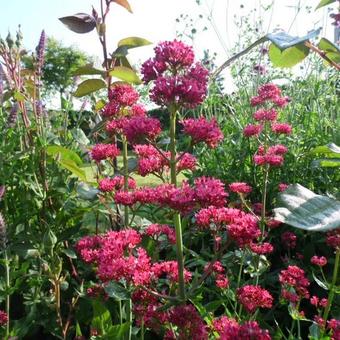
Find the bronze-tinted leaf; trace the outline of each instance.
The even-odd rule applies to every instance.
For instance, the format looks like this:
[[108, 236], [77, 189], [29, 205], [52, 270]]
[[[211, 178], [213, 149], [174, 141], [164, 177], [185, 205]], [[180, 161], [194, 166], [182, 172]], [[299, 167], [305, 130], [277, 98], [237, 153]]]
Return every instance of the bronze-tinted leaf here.
[[59, 19], [62, 23], [68, 27], [71, 31], [82, 34], [87, 33], [93, 30], [96, 26], [96, 22], [95, 18], [88, 14], [84, 13], [77, 13], [77, 14], [60, 18]]
[[132, 10], [130, 5], [128, 1], [126, 0], [114, 0], [112, 1], [123, 7], [131, 13], [132, 13]]

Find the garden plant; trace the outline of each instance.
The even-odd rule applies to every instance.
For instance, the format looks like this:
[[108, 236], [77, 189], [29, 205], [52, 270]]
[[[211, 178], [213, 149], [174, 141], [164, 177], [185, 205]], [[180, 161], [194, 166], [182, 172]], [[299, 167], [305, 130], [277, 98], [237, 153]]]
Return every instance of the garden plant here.
[[[164, 339], [199, 340], [340, 339], [340, 231], [339, 116], [340, 52], [336, 44], [320, 37], [318, 29], [299, 39], [282, 32], [258, 36], [219, 67], [207, 56], [200, 62], [190, 44], [178, 39], [156, 43], [152, 56], [138, 68], [131, 65], [128, 58], [129, 49], [152, 44], [142, 37], [128, 37], [120, 40], [113, 52], [108, 51], [106, 28], [111, 6], [119, 5], [132, 12], [127, 0], [100, 0], [99, 11], [93, 8], [91, 14], [80, 13], [59, 19], [72, 31], [81, 35], [96, 30], [103, 57], [101, 68], [93, 65], [80, 51], [72, 51], [74, 62], [62, 68], [66, 74], [52, 82], [55, 56], [68, 52], [51, 38], [49, 47], [43, 30], [34, 54], [27, 56], [20, 27], [14, 39], [11, 34], [0, 40], [0, 242], [1, 249], [0, 310], [1, 339]], [[277, 67], [292, 67], [306, 58], [312, 65], [310, 72], [281, 85], [276, 84], [278, 77], [291, 77], [291, 72]], [[223, 71], [230, 66], [237, 89], [229, 95], [223, 92]], [[60, 110], [48, 110], [48, 103], [53, 91], [60, 96]], [[84, 100], [77, 113], [73, 104], [75, 98]], [[321, 1], [320, 8], [336, 1]], [[333, 19], [339, 25], [339, 13]], [[296, 58], [296, 50], [304, 52]]]

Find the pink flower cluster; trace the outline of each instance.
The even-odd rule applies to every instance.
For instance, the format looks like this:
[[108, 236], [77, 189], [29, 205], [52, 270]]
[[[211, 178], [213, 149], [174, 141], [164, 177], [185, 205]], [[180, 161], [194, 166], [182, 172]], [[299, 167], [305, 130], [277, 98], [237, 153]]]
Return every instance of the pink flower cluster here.
[[188, 213], [192, 211], [196, 208], [209, 206], [213, 204], [216, 206], [221, 207], [226, 204], [226, 198], [228, 195], [224, 189], [224, 185], [220, 180], [207, 177], [198, 177], [194, 182], [194, 187], [189, 186], [188, 182], [183, 182], [180, 188], [170, 184], [163, 184], [153, 188], [146, 187], [129, 192], [118, 191], [115, 195], [115, 203], [124, 205], [131, 206], [137, 203], [148, 204], [154, 204], [173, 209], [184, 213]]
[[320, 298], [316, 296], [312, 296], [310, 299], [310, 303], [316, 307], [320, 307], [325, 308], [327, 306], [328, 300], [326, 298], [318, 299]]
[[157, 104], [166, 106], [173, 105], [188, 107], [193, 108], [202, 103], [206, 95], [208, 79], [208, 71], [199, 63], [194, 63], [194, 54], [192, 48], [179, 41], [175, 40], [160, 43], [155, 49], [155, 57], [143, 63], [142, 68], [143, 79], [145, 83], [154, 82], [153, 86], [150, 93], [150, 98]]
[[[76, 245], [76, 250], [85, 262], [95, 264], [97, 268], [97, 274], [101, 281], [106, 282], [113, 280], [115, 281], [126, 280], [127, 282], [136, 286], [143, 285], [150, 285], [154, 282], [158, 281], [159, 277], [166, 275], [171, 282], [178, 282], [178, 269], [176, 261], [167, 261], [152, 263], [150, 258], [145, 250], [140, 245], [142, 241], [142, 235], [133, 229], [117, 231], [111, 231], [101, 236], [87, 236], [79, 240]], [[169, 241], [175, 242], [175, 236], [169, 226], [158, 226], [149, 228], [149, 233], [154, 235], [161, 232], [167, 234]], [[187, 282], [191, 279], [191, 273], [184, 269], [184, 275]]]
[[93, 160], [97, 162], [99, 162], [106, 159], [113, 159], [117, 157], [120, 153], [119, 149], [113, 144], [96, 144], [90, 151], [90, 155]]
[[[282, 286], [281, 295], [284, 299], [294, 303], [298, 302], [302, 298], [309, 298], [308, 286], [310, 285], [310, 281], [305, 277], [305, 273], [303, 269], [302, 269], [297, 266], [288, 266], [287, 270], [282, 270], [279, 276], [279, 280]], [[295, 293], [290, 290], [294, 289]]]
[[6, 325], [8, 321], [8, 316], [6, 312], [2, 310], [0, 310], [0, 326]]
[[221, 207], [219, 208], [212, 206], [200, 210], [195, 216], [197, 225], [201, 228], [211, 228], [213, 223], [214, 224], [213, 228], [219, 230], [225, 230], [228, 232], [228, 236], [231, 238], [241, 247], [249, 245], [259, 237], [261, 233], [256, 218], [252, 214], [246, 213], [238, 209]]
[[[170, 163], [170, 152], [166, 151], [161, 151], [161, 152], [151, 145], [135, 145], [134, 150], [138, 157], [137, 171], [141, 176], [145, 176], [149, 174], [155, 173], [161, 176], [165, 172], [169, 171]], [[188, 153], [182, 153], [177, 156], [177, 171], [179, 172], [185, 170], [194, 170], [196, 166], [197, 161], [195, 157]]]
[[157, 240], [162, 235], [166, 235], [167, 238], [170, 243], [174, 244], [176, 243], [176, 239], [175, 230], [169, 226], [168, 225], [156, 224], [152, 224], [148, 226], [145, 231], [145, 234], [151, 237], [153, 237]]
[[243, 306], [249, 313], [253, 313], [259, 308], [272, 308], [273, 298], [269, 292], [265, 289], [264, 289], [259, 286], [247, 285], [237, 289], [237, 297], [240, 302]]
[[210, 122], [203, 117], [196, 119], [191, 119], [193, 118], [183, 120], [181, 123], [183, 125], [183, 129], [184, 133], [188, 135], [192, 138], [192, 142], [196, 144], [196, 143], [203, 142], [207, 144], [211, 148], [215, 148], [223, 139], [223, 134], [219, 128], [216, 119], [212, 119]]
[[212, 264], [213, 265], [209, 264], [205, 266], [205, 271], [209, 271], [208, 270], [215, 276], [215, 282], [216, 286], [222, 289], [225, 289], [229, 287], [229, 280], [227, 276], [226, 277], [225, 269], [220, 261], [216, 261]]
[[252, 339], [261, 340], [271, 340], [271, 336], [269, 334], [268, 330], [262, 330], [256, 321], [248, 321], [241, 325], [233, 319], [231, 319], [225, 316], [220, 317], [220, 318], [213, 320], [212, 324], [214, 331], [218, 333], [220, 340], [234, 340], [241, 339], [248, 340]]
[[252, 187], [246, 183], [242, 182], [237, 182], [229, 184], [229, 187], [230, 191], [241, 194], [247, 194], [251, 192], [252, 191]]
[[340, 248], [340, 228], [337, 228], [337, 229], [330, 231], [327, 233], [326, 240], [327, 245], [328, 245], [331, 247], [336, 248], [334, 249]]
[[186, 340], [193, 339], [208, 340], [208, 331], [206, 325], [197, 311], [192, 305], [186, 305], [182, 306], [176, 306], [170, 310], [168, 320], [172, 325], [177, 327], [178, 336], [176, 336], [171, 329], [165, 335], [164, 340], [172, 340], [181, 339]]
[[311, 263], [318, 266], [322, 267], [326, 265], [327, 264], [327, 260], [326, 257], [322, 256], [321, 257], [315, 256], [314, 255], [311, 259]]
[[[260, 136], [264, 130], [268, 135], [268, 128], [270, 127], [271, 131], [276, 134], [290, 134], [292, 130], [291, 126], [286, 123], [281, 123], [277, 122], [278, 117], [278, 113], [274, 107], [268, 108], [268, 104], [269, 104], [279, 107], [285, 106], [288, 102], [287, 98], [281, 96], [281, 91], [275, 84], [266, 84], [258, 88], [258, 96], [252, 98], [250, 103], [254, 106], [267, 104], [267, 108], [260, 108], [254, 113], [253, 118], [260, 123], [258, 124], [250, 124], [245, 127], [243, 131], [244, 136], [249, 137]], [[281, 144], [269, 146], [265, 143], [259, 145], [257, 153], [253, 156], [254, 164], [262, 166], [264, 165], [273, 166], [281, 166], [284, 161], [284, 155], [289, 150]]]
[[[112, 178], [106, 178], [99, 180], [99, 189], [103, 192], [110, 192], [119, 190], [123, 189], [124, 185], [124, 177], [122, 176], [116, 176]], [[129, 189], [135, 189], [136, 187], [136, 182], [133, 178], [129, 178], [128, 181], [128, 185]]]

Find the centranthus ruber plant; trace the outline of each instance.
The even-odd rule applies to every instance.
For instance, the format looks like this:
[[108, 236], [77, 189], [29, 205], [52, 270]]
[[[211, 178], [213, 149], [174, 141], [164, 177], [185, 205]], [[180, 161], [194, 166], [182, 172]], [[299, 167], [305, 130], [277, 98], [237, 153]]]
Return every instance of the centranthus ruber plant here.
[[[100, 202], [106, 206], [111, 215], [113, 231], [84, 237], [77, 242], [76, 249], [83, 261], [94, 268], [99, 282], [88, 289], [88, 296], [94, 299], [118, 298], [120, 327], [129, 326], [126, 338], [131, 339], [133, 321], [142, 340], [146, 332], [152, 332], [164, 339], [255, 339], [269, 340], [275, 329], [266, 323], [269, 314], [287, 303], [293, 323], [286, 325], [287, 330], [277, 330], [280, 337], [292, 339], [297, 326], [298, 338], [302, 338], [300, 321], [306, 321], [302, 308], [309, 301], [311, 281], [307, 271], [300, 267], [301, 256], [293, 256], [299, 241], [297, 235], [288, 230], [280, 234], [282, 246], [284, 267], [280, 267], [269, 273], [270, 281], [263, 275], [270, 267], [269, 257], [280, 252], [274, 246], [273, 234], [280, 223], [274, 220], [268, 211], [267, 192], [271, 172], [284, 163], [284, 155], [289, 151], [285, 145], [278, 143], [280, 136], [290, 134], [292, 129], [289, 124], [280, 122], [278, 110], [290, 102], [273, 83], [260, 86], [257, 95], [251, 99], [251, 106], [259, 107], [252, 117], [257, 123], [244, 127], [244, 136], [254, 138], [257, 150], [252, 159], [254, 165], [262, 170], [262, 203], [251, 204], [252, 187], [245, 182], [226, 183], [216, 178], [205, 176], [183, 180], [182, 172], [189, 174], [200, 165], [194, 155], [178, 147], [179, 134], [185, 134], [194, 150], [197, 144], [204, 143], [207, 148], [216, 148], [224, 137], [215, 119], [209, 120], [202, 116], [196, 119], [185, 117], [185, 109], [193, 109], [203, 102], [207, 92], [208, 72], [194, 57], [192, 48], [177, 40], [160, 43], [155, 49], [155, 56], [142, 65], [143, 81], [150, 86], [150, 99], [167, 110], [169, 117], [169, 131], [163, 131], [159, 120], [148, 116], [145, 108], [138, 103], [139, 95], [132, 86], [121, 82], [110, 84], [108, 101], [101, 112], [105, 120], [106, 142], [94, 145], [89, 153], [96, 166]], [[336, 289], [336, 280], [333, 276], [329, 297], [312, 297], [310, 304], [319, 309], [312, 322], [330, 334], [336, 334], [338, 325], [334, 320], [326, 324]], [[138, 186], [133, 171], [142, 177], [151, 175], [159, 181], [152, 186]], [[311, 262], [320, 268], [328, 264], [326, 258], [314, 256]], [[104, 327], [93, 323], [92, 334], [106, 335]], [[113, 163], [122, 154], [123, 161], [121, 169]], [[280, 183], [278, 191], [287, 190], [287, 184]], [[331, 234], [328, 242], [337, 243], [335, 235]], [[135, 162], [129, 155], [128, 149], [137, 156]], [[124, 309], [121, 300], [129, 300]], [[228, 200], [236, 196], [235, 203]], [[122, 206], [125, 213], [120, 214]]]

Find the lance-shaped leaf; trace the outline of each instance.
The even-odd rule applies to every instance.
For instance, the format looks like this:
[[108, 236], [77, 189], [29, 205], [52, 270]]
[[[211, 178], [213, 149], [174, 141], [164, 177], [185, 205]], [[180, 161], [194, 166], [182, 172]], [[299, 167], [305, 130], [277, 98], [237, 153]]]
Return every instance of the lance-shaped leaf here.
[[85, 171], [78, 166], [74, 161], [67, 159], [63, 160], [60, 160], [58, 163], [60, 166], [70, 171], [70, 172], [81, 180], [85, 182], [87, 181], [86, 175]]
[[76, 97], [80, 97], [84, 96], [101, 89], [106, 87], [106, 83], [102, 80], [100, 79], [88, 79], [79, 84], [78, 88], [77, 89], [73, 95]]
[[140, 79], [134, 70], [123, 66], [118, 66], [113, 69], [109, 71], [109, 75], [111, 76], [119, 79], [132, 84], [141, 84], [141, 80]]
[[318, 9], [330, 4], [334, 3], [336, 0], [321, 0], [317, 6], [316, 9]]
[[58, 145], [49, 145], [51, 146], [47, 146], [46, 151], [47, 155], [51, 156], [60, 161], [61, 160], [69, 160], [73, 161], [77, 165], [81, 165], [83, 164], [82, 160], [78, 155], [77, 153], [72, 150], [66, 148]]
[[88, 64], [86, 65], [81, 67], [74, 71], [73, 74], [74, 76], [87, 75], [105, 75], [105, 71], [94, 68], [92, 64]]
[[112, 1], [123, 7], [131, 13], [132, 13], [132, 9], [128, 1], [126, 0], [114, 0]]
[[326, 38], [322, 38], [319, 43], [318, 45], [319, 49], [320, 49], [325, 52], [326, 56], [331, 60], [336, 63], [340, 63], [340, 49], [334, 44], [327, 39]]
[[77, 13], [77, 14], [60, 18], [59, 19], [62, 23], [68, 27], [71, 31], [82, 34], [87, 33], [93, 30], [96, 26], [96, 22], [95, 18], [88, 14], [84, 13]]
[[326, 231], [340, 227], [340, 202], [337, 201], [326, 196], [318, 195], [304, 187], [298, 184], [294, 184], [289, 186], [285, 191], [279, 194], [278, 203], [279, 207], [274, 209], [275, 219], [291, 226], [310, 231]]

